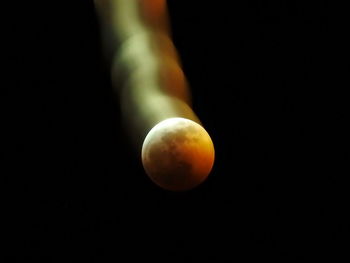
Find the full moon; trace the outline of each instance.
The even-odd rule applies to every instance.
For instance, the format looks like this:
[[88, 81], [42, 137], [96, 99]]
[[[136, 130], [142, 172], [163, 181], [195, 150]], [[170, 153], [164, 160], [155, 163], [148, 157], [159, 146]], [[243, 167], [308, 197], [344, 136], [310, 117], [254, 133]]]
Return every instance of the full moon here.
[[213, 166], [215, 153], [213, 143], [209, 135], [203, 127], [197, 123], [191, 120], [183, 118], [170, 118], [162, 121], [153, 127], [147, 135], [143, 143], [142, 150], [142, 163], [147, 174], [154, 183], [167, 190], [176, 191], [180, 191], [189, 190], [201, 184], [208, 176]]

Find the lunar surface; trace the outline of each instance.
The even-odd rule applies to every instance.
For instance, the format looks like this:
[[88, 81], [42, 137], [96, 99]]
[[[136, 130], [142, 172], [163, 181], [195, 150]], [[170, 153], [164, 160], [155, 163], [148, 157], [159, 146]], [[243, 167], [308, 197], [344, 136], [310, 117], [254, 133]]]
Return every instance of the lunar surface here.
[[150, 130], [144, 141], [142, 149], [142, 160], [145, 171], [152, 181], [162, 188], [173, 191], [182, 191], [191, 189], [202, 183], [208, 176], [213, 166], [214, 160], [214, 147], [211, 139], [209, 135], [203, 127], [197, 123], [188, 119], [182, 118], [169, 118], [159, 123]]

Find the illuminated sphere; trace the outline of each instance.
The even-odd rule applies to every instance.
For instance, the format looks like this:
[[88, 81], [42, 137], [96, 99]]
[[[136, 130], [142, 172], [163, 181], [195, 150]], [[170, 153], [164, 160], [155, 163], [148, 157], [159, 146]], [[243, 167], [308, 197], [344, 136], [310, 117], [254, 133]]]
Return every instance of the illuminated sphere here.
[[191, 120], [183, 118], [169, 118], [157, 124], [150, 130], [145, 139], [142, 148], [142, 162], [145, 170], [150, 179], [159, 186], [167, 190], [176, 191], [182, 191], [191, 189], [202, 183], [208, 176], [213, 166], [215, 156], [213, 143], [209, 135], [203, 127], [197, 123]]

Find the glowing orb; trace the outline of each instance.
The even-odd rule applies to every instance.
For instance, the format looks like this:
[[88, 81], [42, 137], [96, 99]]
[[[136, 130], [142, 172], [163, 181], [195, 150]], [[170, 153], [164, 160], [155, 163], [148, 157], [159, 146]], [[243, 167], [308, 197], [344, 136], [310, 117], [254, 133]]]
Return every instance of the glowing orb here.
[[143, 143], [142, 150], [142, 160], [145, 171], [154, 183], [165, 189], [175, 191], [180, 191], [192, 189], [203, 182], [208, 176], [213, 166], [215, 153], [213, 143], [209, 135], [203, 127], [197, 123], [188, 119], [182, 118], [169, 118], [159, 123], [150, 130]]

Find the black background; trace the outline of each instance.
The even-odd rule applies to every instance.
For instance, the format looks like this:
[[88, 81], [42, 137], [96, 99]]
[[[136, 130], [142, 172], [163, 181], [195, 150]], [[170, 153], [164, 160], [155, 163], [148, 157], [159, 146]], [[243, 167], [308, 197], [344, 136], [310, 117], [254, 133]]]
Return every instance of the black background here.
[[5, 181], [4, 214], [9, 220], [5, 227], [10, 232], [8, 244], [14, 248], [12, 256], [25, 260], [103, 262], [126, 258], [160, 259], [164, 261], [192, 259], [196, 260], [209, 259], [298, 259], [317, 256], [339, 256], [349, 245], [347, 236], [348, 188], [349, 129], [348, 100], [348, 45], [341, 8], [318, 1], [311, 3], [298, 1], [288, 4], [275, 1], [187, 1], [168, 1], [174, 42], [182, 59], [184, 70], [190, 84], [193, 97], [193, 107], [212, 137], [216, 150], [215, 166], [207, 181], [194, 190], [183, 193], [171, 193], [158, 188], [145, 175], [138, 155], [131, 150], [127, 134], [121, 125], [118, 99], [111, 89], [107, 68], [103, 65], [98, 25], [92, 1], [15, 2], [2, 10], [11, 14], [3, 32], [6, 70], [4, 76], [4, 115], [2, 128], [5, 132], [3, 168]]

